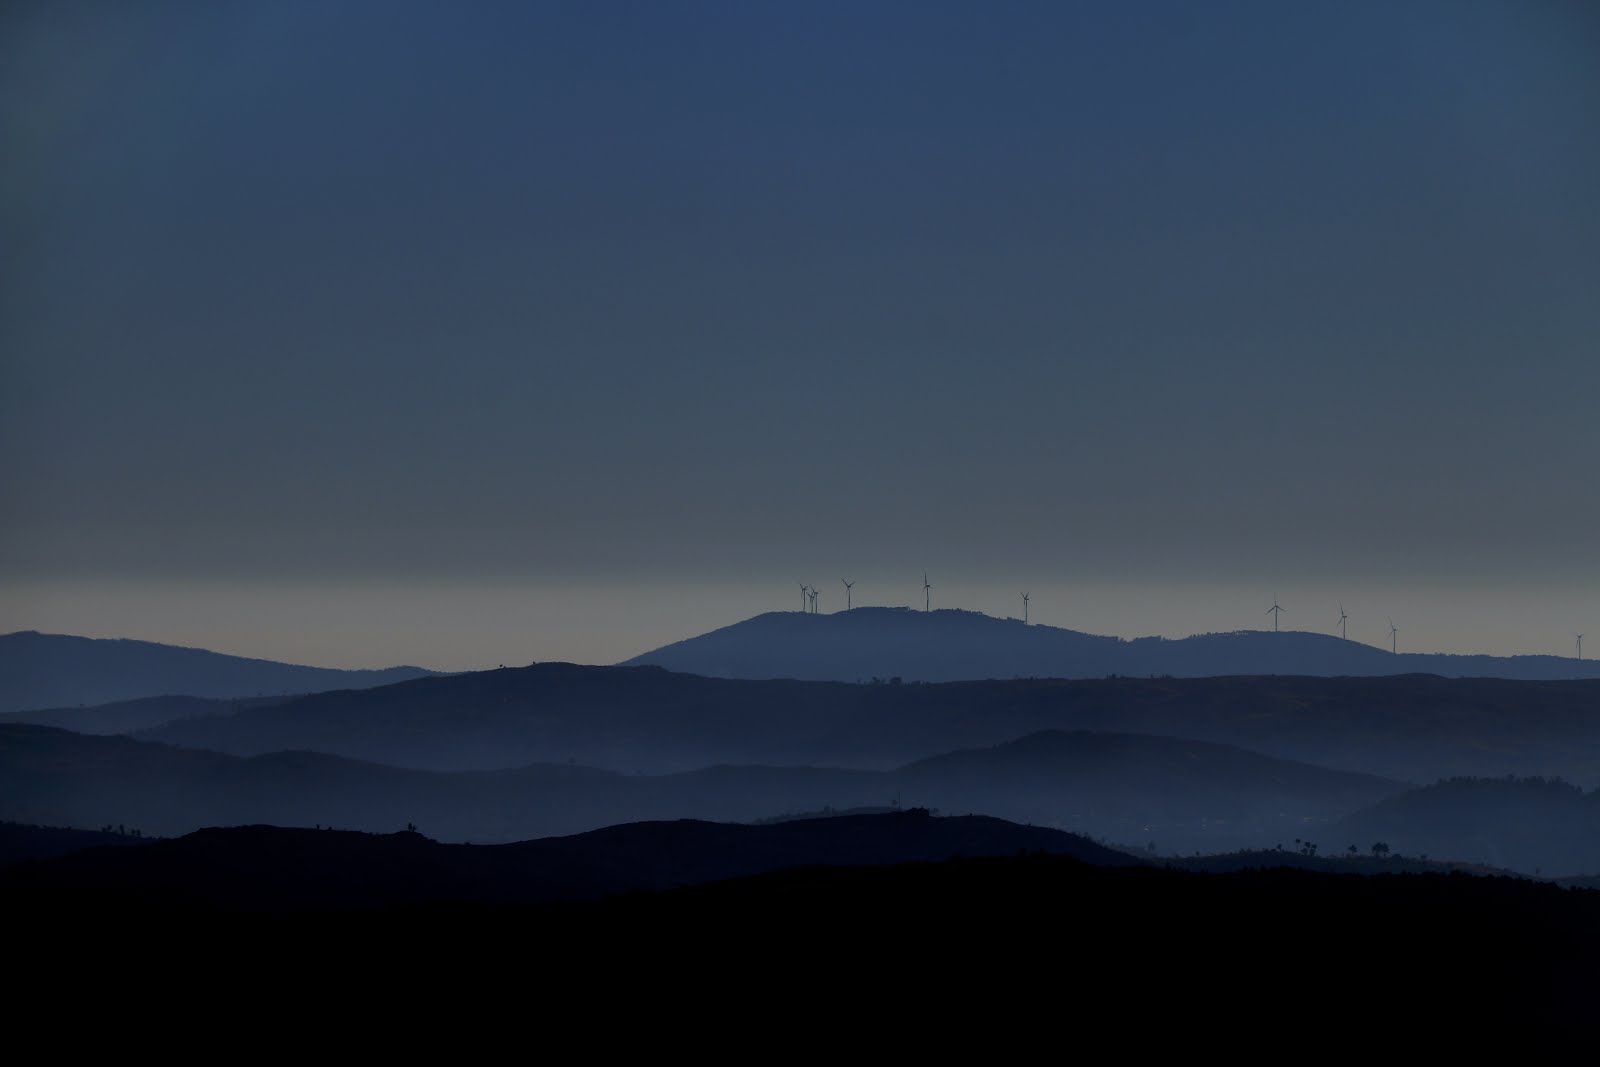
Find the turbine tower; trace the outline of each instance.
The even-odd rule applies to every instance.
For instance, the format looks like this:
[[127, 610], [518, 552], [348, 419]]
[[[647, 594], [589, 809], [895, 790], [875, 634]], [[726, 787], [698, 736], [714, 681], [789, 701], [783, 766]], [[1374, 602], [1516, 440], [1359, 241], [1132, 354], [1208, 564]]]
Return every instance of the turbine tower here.
[[852, 605], [851, 596], [851, 590], [855, 582], [842, 579], [840, 580], [846, 589], [847, 595], [847, 611], [851, 610]]
[[1023, 592], [1021, 596], [1024, 608], [1024, 624], [1028, 625], [1028, 608], [1030, 597], [1029, 593]]
[[1391, 646], [1391, 650], [1392, 654], [1397, 654], [1397, 635], [1398, 631], [1393, 622], [1392, 618], [1390, 618]]
[[812, 612], [816, 614], [820, 614], [819, 600], [820, 594], [820, 590], [814, 588], [811, 592]]
[[1274, 619], [1274, 632], [1279, 632], [1279, 616], [1284, 610], [1278, 604], [1274, 596], [1274, 605], [1263, 614], [1273, 615]]
[[1582, 659], [1582, 641], [1585, 634], [1576, 634], [1577, 658], [1581, 663]]
[[924, 575], [925, 611], [931, 611], [931, 585], [928, 581], [927, 571]]
[[803, 612], [809, 610], [809, 586], [802, 581], [799, 585], [802, 592], [803, 604]]
[[1341, 603], [1340, 606], [1340, 614], [1338, 622], [1341, 628], [1341, 638], [1347, 640], [1346, 629], [1346, 622], [1348, 617]]

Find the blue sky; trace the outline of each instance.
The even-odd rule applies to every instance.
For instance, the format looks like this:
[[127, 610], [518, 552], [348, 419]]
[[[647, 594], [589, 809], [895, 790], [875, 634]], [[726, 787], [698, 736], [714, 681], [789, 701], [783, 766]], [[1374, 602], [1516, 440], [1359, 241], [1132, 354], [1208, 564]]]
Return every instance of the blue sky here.
[[910, 603], [926, 566], [962, 605], [1005, 612], [1019, 585], [1050, 590], [1034, 617], [1106, 633], [1247, 627], [1276, 590], [1423, 619], [1418, 649], [1563, 652], [1600, 606], [1594, 482], [1600, 305], [1600, 20], [1588, 4], [243, 4], [8, 4], [0, 34], [0, 594], [0, 627], [118, 633], [338, 664], [408, 659], [446, 666], [538, 658], [613, 659], [759, 610], [788, 608], [793, 583], [867, 574], [884, 602]]

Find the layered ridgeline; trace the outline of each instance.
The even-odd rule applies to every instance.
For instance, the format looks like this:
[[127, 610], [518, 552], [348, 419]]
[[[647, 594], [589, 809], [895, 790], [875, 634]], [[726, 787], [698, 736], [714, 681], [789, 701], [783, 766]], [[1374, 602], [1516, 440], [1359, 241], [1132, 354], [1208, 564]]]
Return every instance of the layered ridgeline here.
[[748, 821], [787, 814], [901, 806], [990, 815], [1177, 851], [1269, 846], [1403, 791], [1401, 783], [1262, 756], [1229, 746], [1142, 735], [1043, 732], [992, 748], [959, 751], [883, 771], [796, 766], [716, 766], [678, 774], [636, 775], [566, 764], [540, 764], [499, 771], [441, 773], [402, 769], [311, 752], [280, 752], [245, 758], [118, 737], [90, 737], [41, 726], [0, 726], [0, 820], [92, 828], [116, 823], [166, 837], [208, 826], [262, 823], [386, 831], [412, 823], [441, 840], [486, 842], [571, 833], [629, 821], [683, 818]]
[[575, 835], [476, 847], [438, 842], [414, 832], [371, 834], [262, 826], [209, 829], [132, 849], [99, 849], [0, 874], [0, 895], [30, 888], [160, 900], [169, 907], [203, 904], [214, 908], [275, 911], [376, 908], [437, 902], [528, 903], [583, 899], [670, 888], [799, 867], [837, 867], [943, 861], [957, 855], [969, 858], [1045, 853], [1099, 866], [1137, 866], [1141, 861], [1072, 834], [982, 817], [936, 818], [923, 810], [795, 821], [761, 826], [689, 821], [632, 823]]
[[923, 685], [727, 680], [638, 668], [544, 664], [406, 682], [376, 689], [315, 694], [226, 715], [180, 719], [138, 734], [149, 739], [246, 756], [300, 749], [429, 770], [493, 769], [559, 761], [651, 775], [733, 762], [889, 769], [941, 752], [1001, 744], [1043, 729], [1152, 734], [1234, 745], [1271, 756], [1419, 783], [1460, 775], [1559, 775], [1581, 783], [1600, 779], [1600, 681], [1533, 682], [1412, 676], [1371, 678], [1268, 677], [985, 681]]
[[1399, 653], [1328, 635], [1302, 632], [1243, 631], [1170, 640], [1158, 637], [1123, 640], [958, 610], [923, 612], [900, 608], [863, 608], [829, 614], [769, 613], [636, 656], [623, 665], [650, 665], [714, 677], [757, 679], [776, 678], [847, 681], [897, 677], [910, 681], [948, 681], [991, 678], [1092, 678], [1113, 675], [1193, 677], [1235, 675], [1385, 676], [1425, 672], [1444, 676], [1541, 680], [1600, 677], [1600, 662], [1557, 656], [1496, 656]]
[[374, 670], [345, 670], [296, 665], [228, 655], [202, 650], [127, 639], [98, 639], [24, 631], [0, 636], [0, 713], [58, 708], [56, 713], [40, 720], [66, 728], [78, 728], [69, 713], [74, 707], [170, 695], [212, 698], [249, 698], [376, 686], [430, 675], [434, 672], [408, 665]]

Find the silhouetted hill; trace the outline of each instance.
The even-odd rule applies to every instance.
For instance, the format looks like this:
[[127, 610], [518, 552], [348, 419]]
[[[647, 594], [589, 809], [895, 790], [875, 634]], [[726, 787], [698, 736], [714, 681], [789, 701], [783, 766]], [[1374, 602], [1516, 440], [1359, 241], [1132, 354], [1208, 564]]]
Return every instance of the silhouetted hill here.
[[1394, 654], [1373, 646], [1316, 633], [1251, 631], [1201, 635], [1173, 640], [1156, 637], [1122, 640], [958, 610], [922, 612], [907, 609], [865, 608], [828, 614], [772, 612], [642, 654], [622, 665], [655, 665], [678, 671], [722, 678], [860, 681], [876, 677], [937, 682], [992, 678], [1101, 678], [1111, 675], [1193, 677], [1243, 675], [1381, 676], [1422, 673], [1451, 677], [1492, 677], [1529, 680], [1600, 678], [1600, 662], [1553, 656], [1496, 657], [1481, 655]]
[[0, 820], [0, 866], [20, 862], [51, 858], [94, 847], [142, 845], [150, 843], [155, 839], [134, 836], [112, 830], [93, 830], [34, 825]]
[[143, 697], [177, 695], [217, 698], [232, 698], [376, 686], [429, 675], [432, 671], [406, 666], [375, 670], [342, 670], [293, 665], [141, 641], [97, 639], [23, 631], [0, 636], [0, 713], [134, 700]]
[[904, 685], [710, 679], [649, 667], [619, 668], [544, 664], [420, 680], [369, 690], [316, 694], [226, 717], [182, 719], [140, 734], [154, 740], [245, 755], [303, 748], [396, 765], [447, 771], [569, 761], [632, 773], [686, 770], [722, 763], [889, 768], [940, 752], [999, 744], [1039, 730], [1074, 729], [1182, 737], [1237, 746], [1280, 758], [1414, 782], [1458, 775], [1557, 774], [1576, 780], [1600, 779], [1600, 681], [1530, 682], [1409, 676], [1375, 678], [1261, 677], [1174, 679], [1023, 680]]
[[440, 844], [412, 831], [385, 835], [255, 826], [205, 830], [138, 849], [95, 849], [0, 873], [0, 891], [21, 889], [145, 898], [226, 910], [288, 911], [365, 909], [444, 902], [519, 903], [598, 898], [628, 892], [651, 891], [796, 867], [892, 864], [1039, 851], [1106, 866], [1141, 862], [1071, 834], [980, 817], [936, 818], [922, 810], [882, 815], [851, 816], [756, 826], [693, 821], [632, 823], [572, 836], [489, 846]]
[[116, 737], [89, 737], [39, 726], [0, 727], [0, 818], [89, 826], [121, 823], [163, 836], [182, 834], [206, 825], [262, 823], [384, 831], [413, 822], [441, 840], [504, 841], [648, 819], [686, 818], [749, 821], [778, 814], [901, 802], [952, 813], [978, 813], [1182, 851], [1267, 844], [1403, 790], [1399, 783], [1272, 759], [1224, 746], [1147, 736], [1041, 733], [989, 750], [964, 751], [884, 772], [807, 767], [722, 765], [665, 776], [624, 775], [575, 765], [545, 764], [503, 771], [443, 773], [407, 770], [310, 752], [282, 752], [243, 758]]
[[1457, 778], [1393, 796], [1343, 819], [1327, 832], [1357, 842], [1383, 841], [1393, 849], [1409, 854], [1474, 861], [1530, 874], [1581, 875], [1600, 873], [1600, 789], [1588, 793], [1566, 782], [1541, 778]]
[[[1298, 1047], [1323, 1030], [1358, 1056], [1424, 1048], [1429, 1056], [1499, 1049], [1536, 1062], [1570, 1058], [1592, 1038], [1600, 933], [1600, 893], [1517, 879], [1433, 874], [1358, 876], [1278, 869], [1207, 875], [1157, 867], [1103, 866], [1034, 851], [886, 865], [800, 866], [660, 891], [563, 901], [628, 884], [664, 885], [686, 873], [673, 853], [686, 849], [711, 858], [690, 876], [773, 862], [761, 835], [695, 826], [618, 828], [624, 838], [568, 845], [590, 861], [523, 848], [450, 848], [407, 835], [363, 841], [351, 835], [252, 828], [211, 833], [116, 855], [81, 854], [0, 876], [0, 908], [24, 920], [7, 933], [7, 968], [28, 978], [8, 1002], [15, 1011], [55, 1005], [87, 975], [139, 1015], [156, 1018], [181, 993], [186, 1011], [253, 1035], [264, 1004], [293, 1003], [270, 1019], [300, 1043], [334, 1034], [416, 1047], [425, 1024], [385, 1021], [397, 1006], [445, 1024], [454, 1042], [466, 1022], [505, 1017], [523, 1034], [533, 1009], [547, 1032], [606, 1035], [623, 1026], [647, 1044], [712, 1018], [748, 1048], [843, 1043], [867, 1033], [905, 1048], [1037, 1049], [1036, 1022], [1069, 1013], [1068, 1038], [1107, 1032], [1138, 1051], [1187, 1054], [1221, 1027], [1233, 1042]], [[778, 847], [783, 856], [868, 855], [858, 841]], [[545, 904], [497, 903], [496, 892], [557, 896]], [[901, 854], [971, 846], [938, 838], [901, 849]]]

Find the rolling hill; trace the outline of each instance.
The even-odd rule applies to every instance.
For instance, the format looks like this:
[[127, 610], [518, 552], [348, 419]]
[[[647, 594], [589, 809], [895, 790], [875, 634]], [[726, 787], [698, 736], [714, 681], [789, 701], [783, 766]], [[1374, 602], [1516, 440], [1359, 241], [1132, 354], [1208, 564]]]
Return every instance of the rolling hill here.
[[237, 698], [362, 688], [427, 676], [434, 672], [408, 666], [371, 670], [342, 670], [286, 664], [142, 641], [98, 639], [24, 631], [0, 636], [0, 712], [56, 709], [174, 695], [215, 698]]
[[935, 682], [993, 678], [1102, 678], [1110, 675], [1191, 677], [1255, 675], [1385, 676], [1422, 673], [1451, 677], [1486, 677], [1529, 680], [1600, 678], [1600, 662], [1555, 656], [1496, 657], [1483, 655], [1393, 654], [1384, 649], [1317, 633], [1249, 631], [1201, 635], [1173, 640], [1154, 637], [1125, 640], [956, 610], [926, 612], [889, 608], [864, 608], [828, 614], [772, 612], [644, 653], [622, 665], [656, 665], [676, 671], [726, 678], [861, 681], [876, 677]]
[[930, 685], [728, 680], [678, 674], [652, 667], [616, 668], [544, 664], [398, 683], [375, 689], [315, 694], [223, 717], [183, 719], [142, 732], [144, 738], [240, 755], [304, 749], [394, 765], [437, 770], [491, 769], [567, 761], [625, 772], [659, 774], [720, 764], [788, 764], [887, 769], [940, 752], [997, 745], [1043, 729], [1143, 733], [1236, 745], [1265, 755], [1418, 783], [1460, 775], [1561, 775], [1577, 781], [1600, 780], [1600, 681], [1538, 682], [1410, 676], [1362, 678], [1278, 677], [983, 681]]
[[1587, 792], [1567, 782], [1542, 778], [1458, 778], [1391, 796], [1343, 818], [1326, 832], [1358, 842], [1380, 841], [1406, 854], [1480, 862], [1525, 873], [1558, 876], [1600, 874], [1600, 788]]
[[207, 826], [264, 823], [386, 832], [413, 822], [439, 840], [508, 841], [651, 819], [755, 820], [779, 814], [901, 803], [957, 814], [984, 814], [1177, 851], [1271, 845], [1405, 789], [1400, 783], [1263, 757], [1222, 745], [1146, 736], [1043, 732], [990, 749], [957, 752], [887, 771], [785, 766], [718, 766], [668, 775], [627, 775], [568, 764], [542, 764], [512, 770], [445, 773], [407, 770], [309, 752], [281, 752], [245, 758], [114, 737], [92, 737], [36, 726], [0, 727], [0, 817], [23, 822], [99, 827], [113, 822], [168, 837]]
[[103, 735], [131, 733], [156, 727], [179, 719], [230, 715], [247, 708], [269, 707], [289, 698], [284, 696], [221, 699], [176, 695], [165, 695], [79, 707], [49, 708], [0, 714], [0, 724], [17, 723], [49, 726], [81, 733]]
[[692, 821], [630, 823], [572, 836], [489, 846], [439, 843], [412, 831], [383, 835], [259, 826], [208, 829], [135, 849], [99, 848], [0, 872], [0, 891], [33, 890], [161, 899], [167, 907], [201, 905], [216, 909], [278, 912], [383, 908], [438, 903], [531, 903], [598, 898], [631, 892], [654, 891], [798, 867], [875, 865], [1040, 852], [1098, 865], [1136, 865], [1142, 862], [1072, 834], [981, 817], [937, 818], [919, 810], [891, 814], [806, 820], [759, 826]]

